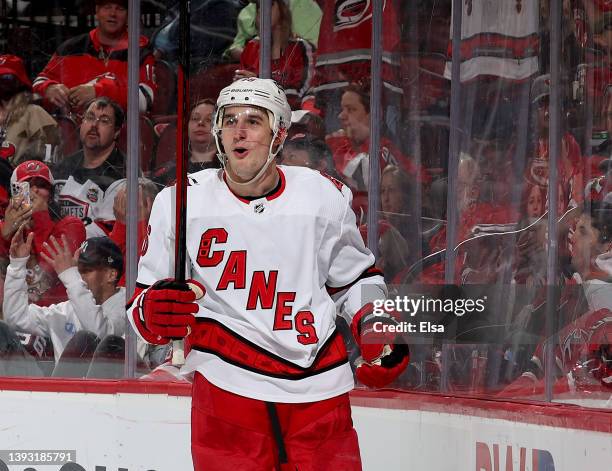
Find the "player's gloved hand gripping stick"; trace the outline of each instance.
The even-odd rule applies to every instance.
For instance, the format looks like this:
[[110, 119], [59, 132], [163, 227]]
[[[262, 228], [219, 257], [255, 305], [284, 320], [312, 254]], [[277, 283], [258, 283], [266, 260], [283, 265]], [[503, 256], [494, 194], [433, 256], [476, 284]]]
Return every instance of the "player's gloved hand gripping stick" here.
[[355, 362], [357, 367], [356, 372], [357, 379], [368, 387], [380, 388], [389, 384], [397, 378], [405, 369], [409, 362], [409, 348], [401, 339], [399, 334], [386, 330], [385, 326], [398, 325], [393, 313], [386, 313], [379, 315], [370, 313], [365, 315], [356, 316], [352, 324], [353, 334], [361, 351], [361, 356]]
[[144, 293], [142, 313], [144, 317], [143, 321], [146, 328], [158, 343], [164, 344], [171, 340], [182, 339], [189, 334], [196, 321], [194, 315], [200, 310], [196, 300], [204, 296], [204, 288], [197, 283], [191, 281], [183, 282], [173, 279], [167, 279], [156, 282]]

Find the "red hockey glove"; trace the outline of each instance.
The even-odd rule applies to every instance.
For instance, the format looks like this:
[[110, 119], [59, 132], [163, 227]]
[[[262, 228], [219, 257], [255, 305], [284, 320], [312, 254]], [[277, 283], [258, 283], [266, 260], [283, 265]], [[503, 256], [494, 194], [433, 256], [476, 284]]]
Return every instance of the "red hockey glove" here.
[[200, 285], [184, 282], [180, 282], [173, 279], [166, 279], [155, 283], [145, 292], [142, 304], [143, 321], [146, 329], [161, 343], [165, 343], [169, 340], [183, 338], [189, 334], [196, 321], [194, 315], [199, 311], [199, 306], [195, 301], [204, 295], [204, 288]]
[[392, 383], [405, 369], [409, 362], [409, 346], [401, 342], [400, 335], [387, 329], [388, 326], [397, 326], [397, 322], [390, 314], [376, 315], [371, 314], [366, 316], [359, 316], [353, 323], [353, 333], [361, 350], [361, 357], [356, 360], [356, 376], [359, 381], [369, 387], [380, 388]]

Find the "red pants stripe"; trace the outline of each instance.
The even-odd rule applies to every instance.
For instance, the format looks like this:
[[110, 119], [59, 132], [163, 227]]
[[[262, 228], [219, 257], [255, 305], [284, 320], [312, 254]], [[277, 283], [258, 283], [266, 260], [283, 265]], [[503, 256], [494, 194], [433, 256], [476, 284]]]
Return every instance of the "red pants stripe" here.
[[352, 423], [348, 393], [326, 400], [308, 403], [276, 403], [279, 419], [289, 463], [280, 467], [278, 452], [265, 402], [237, 395], [214, 386], [201, 375], [196, 374], [193, 386], [192, 403], [192, 454], [195, 471], [323, 471], [327, 470], [362, 471], [357, 435]]

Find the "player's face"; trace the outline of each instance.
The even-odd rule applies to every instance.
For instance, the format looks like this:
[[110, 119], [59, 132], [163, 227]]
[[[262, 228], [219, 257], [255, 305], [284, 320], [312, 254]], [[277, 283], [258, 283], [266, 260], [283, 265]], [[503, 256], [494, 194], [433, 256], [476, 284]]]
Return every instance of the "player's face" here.
[[370, 116], [357, 93], [351, 91], [347, 91], [342, 95], [341, 104], [341, 111], [339, 115], [339, 119], [344, 130], [348, 138], [355, 143], [363, 143], [369, 136], [369, 124]]
[[255, 177], [268, 159], [272, 137], [272, 131], [266, 111], [257, 107], [245, 106], [233, 106], [225, 109], [221, 126], [221, 141], [228, 159], [227, 171], [230, 172], [230, 177], [239, 182], [247, 181]]
[[93, 151], [99, 151], [111, 148], [114, 144], [116, 138], [118, 137], [119, 131], [115, 129], [115, 120], [113, 108], [109, 106], [103, 107], [99, 107], [95, 102], [89, 106], [83, 117], [83, 120], [80, 129], [80, 138], [84, 148]]
[[205, 103], [199, 105], [192, 110], [188, 127], [189, 139], [193, 147], [202, 146], [208, 146], [212, 141], [211, 127], [212, 123], [212, 116], [214, 109], [212, 105]]
[[116, 3], [109, 2], [96, 6], [96, 18], [98, 21], [99, 29], [105, 36], [114, 37], [122, 35], [126, 28], [128, 14], [127, 9]]

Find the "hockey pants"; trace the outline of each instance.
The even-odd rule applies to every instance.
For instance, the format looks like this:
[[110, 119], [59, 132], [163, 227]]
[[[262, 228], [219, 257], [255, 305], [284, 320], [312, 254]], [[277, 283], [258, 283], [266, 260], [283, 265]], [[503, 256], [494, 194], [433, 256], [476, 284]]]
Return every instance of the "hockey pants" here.
[[214, 386], [201, 375], [196, 373], [193, 386], [192, 401], [192, 454], [195, 471], [323, 471], [327, 470], [362, 471], [357, 435], [353, 427], [348, 393], [330, 399], [308, 403], [270, 403], [237, 395]]

